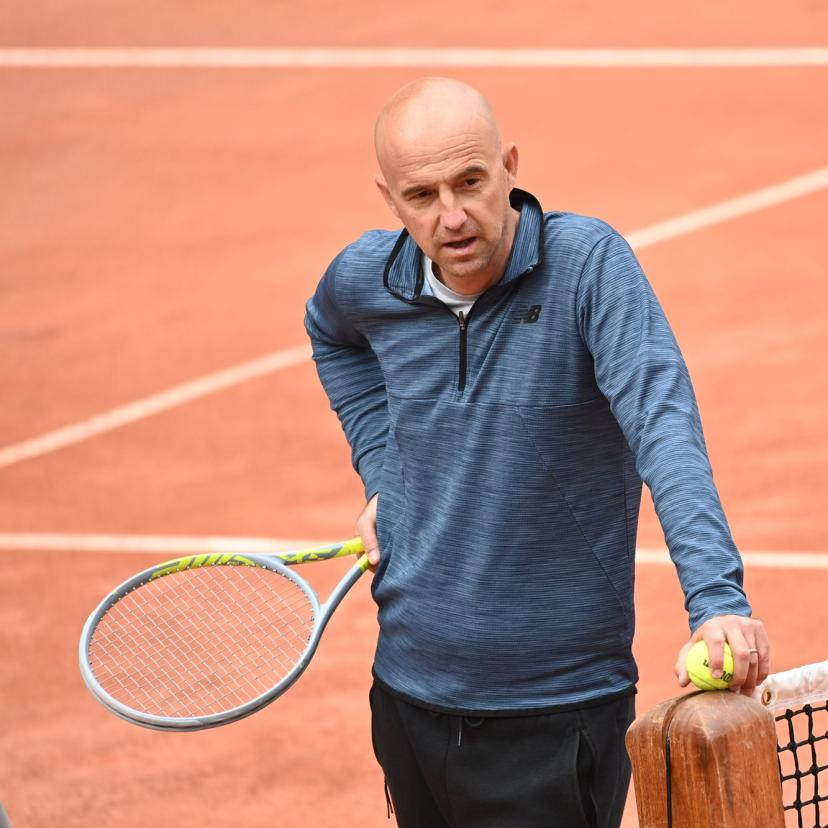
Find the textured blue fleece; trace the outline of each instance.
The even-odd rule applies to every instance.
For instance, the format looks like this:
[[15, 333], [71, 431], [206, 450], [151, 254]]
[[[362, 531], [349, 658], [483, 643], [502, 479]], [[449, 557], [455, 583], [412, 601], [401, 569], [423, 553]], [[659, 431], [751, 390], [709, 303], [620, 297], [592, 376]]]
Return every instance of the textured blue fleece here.
[[634, 551], [642, 478], [650, 489], [684, 593], [692, 629], [714, 614], [751, 614], [742, 587], [742, 568], [712, 478], [691, 381], [670, 327], [630, 247], [611, 227], [598, 220], [565, 213], [544, 214], [534, 197], [515, 189], [511, 201], [522, 213], [504, 277], [478, 299], [468, 318], [465, 387], [461, 387], [459, 320], [433, 297], [422, 295], [421, 252], [406, 233], [373, 230], [345, 249], [330, 266], [307, 307], [306, 321], [320, 378], [345, 431], [368, 496], [379, 492], [378, 530], [382, 559], [372, 585], [381, 624], [374, 671], [389, 688], [423, 704], [450, 710], [514, 712], [587, 702], [631, 689], [638, 677], [632, 656]]

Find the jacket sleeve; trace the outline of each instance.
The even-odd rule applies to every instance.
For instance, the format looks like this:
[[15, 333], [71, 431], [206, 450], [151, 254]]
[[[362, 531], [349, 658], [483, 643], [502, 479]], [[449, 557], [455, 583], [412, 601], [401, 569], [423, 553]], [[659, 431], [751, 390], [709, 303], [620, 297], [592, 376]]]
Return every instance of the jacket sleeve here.
[[317, 371], [332, 408], [336, 412], [352, 451], [352, 464], [362, 479], [367, 500], [378, 492], [388, 427], [388, 412], [385, 381], [379, 362], [366, 339], [347, 318], [343, 307], [337, 300], [337, 271], [342, 263], [342, 253], [327, 270], [315, 293], [306, 306], [305, 327], [310, 338]]
[[688, 370], [665, 316], [630, 247], [618, 233], [611, 232], [598, 241], [584, 264], [577, 292], [578, 320], [583, 340], [593, 357], [596, 381], [608, 401], [634, 455], [638, 473], [648, 486], [682, 587], [692, 630], [709, 618], [724, 614], [751, 615], [743, 587], [743, 569], [713, 479], [698, 409]]

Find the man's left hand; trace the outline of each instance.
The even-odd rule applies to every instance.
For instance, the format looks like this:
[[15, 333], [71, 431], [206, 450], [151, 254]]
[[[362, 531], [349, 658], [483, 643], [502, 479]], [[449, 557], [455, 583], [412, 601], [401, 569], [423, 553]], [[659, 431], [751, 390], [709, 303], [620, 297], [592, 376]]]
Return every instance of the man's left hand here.
[[770, 665], [770, 646], [764, 626], [760, 620], [736, 615], [724, 615], [711, 618], [698, 627], [689, 640], [681, 649], [674, 669], [680, 685], [685, 688], [690, 682], [685, 665], [687, 652], [694, 643], [703, 639], [708, 647], [710, 669], [714, 677], [721, 678], [724, 660], [723, 645], [726, 641], [730, 645], [734, 661], [734, 673], [729, 690], [751, 696], [753, 690], [768, 676]]

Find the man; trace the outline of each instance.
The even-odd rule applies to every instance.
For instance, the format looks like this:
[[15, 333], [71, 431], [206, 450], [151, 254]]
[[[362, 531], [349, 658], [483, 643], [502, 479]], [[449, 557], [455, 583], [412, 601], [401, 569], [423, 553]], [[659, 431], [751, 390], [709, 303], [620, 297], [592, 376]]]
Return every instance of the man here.
[[[368, 501], [356, 525], [376, 569], [372, 588], [380, 624], [372, 693], [374, 745], [402, 828], [472, 828], [618, 826], [630, 777], [623, 736], [633, 716], [633, 561], [642, 479], [649, 485], [685, 595], [694, 640], [708, 641], [714, 673], [722, 669], [722, 643], [729, 640], [736, 662], [733, 687], [748, 692], [767, 674], [769, 650], [762, 623], [752, 619], [742, 587], [742, 567], [714, 486], [689, 375], [663, 313], [627, 243], [604, 222], [565, 213], [543, 213], [535, 197], [514, 187], [519, 157], [514, 144], [503, 145], [490, 107], [477, 91], [452, 79], [417, 80], [399, 91], [384, 108], [376, 124], [377, 186], [405, 230], [370, 232], [338, 254], [308, 304], [306, 321], [320, 378], [347, 435]], [[679, 683], [687, 684], [683, 663], [688, 641], [676, 661]]]

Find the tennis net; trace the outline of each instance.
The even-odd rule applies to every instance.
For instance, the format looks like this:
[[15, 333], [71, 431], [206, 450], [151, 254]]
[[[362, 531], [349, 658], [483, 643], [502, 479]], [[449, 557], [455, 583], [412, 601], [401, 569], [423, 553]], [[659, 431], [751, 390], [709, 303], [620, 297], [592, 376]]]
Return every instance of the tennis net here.
[[773, 714], [776, 722], [778, 759], [782, 784], [786, 826], [798, 828], [828, 828], [828, 660], [772, 675], [756, 691], [754, 697]]

